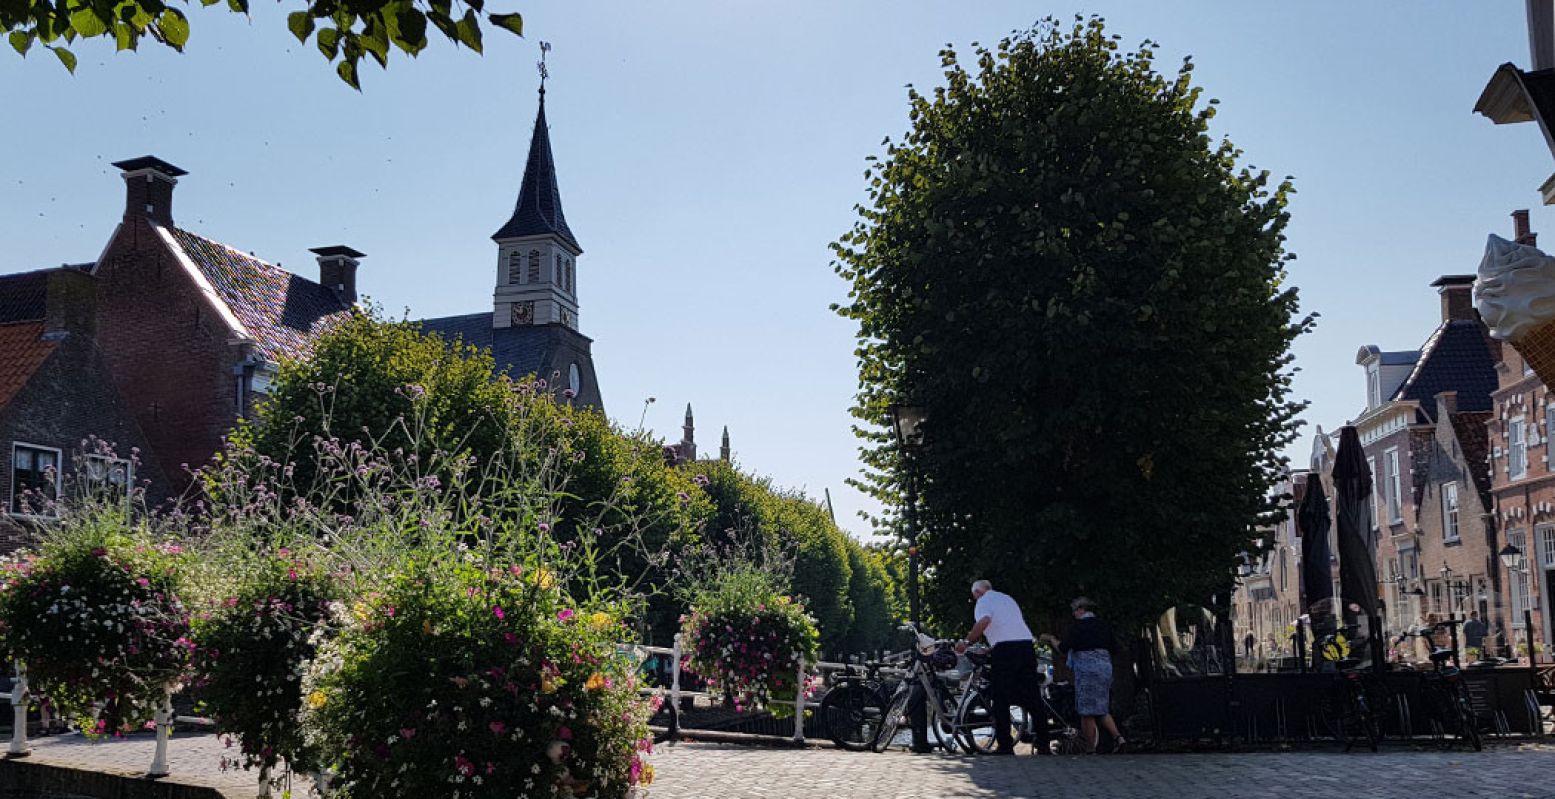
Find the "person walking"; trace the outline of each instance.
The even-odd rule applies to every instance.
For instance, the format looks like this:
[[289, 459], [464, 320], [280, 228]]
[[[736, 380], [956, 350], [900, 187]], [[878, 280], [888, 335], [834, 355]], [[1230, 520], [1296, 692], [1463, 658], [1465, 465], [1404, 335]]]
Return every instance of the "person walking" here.
[[1042, 678], [1039, 672], [1033, 637], [1015, 600], [1007, 594], [993, 590], [988, 580], [980, 579], [972, 583], [971, 592], [975, 601], [974, 614], [975, 623], [965, 639], [956, 645], [957, 652], [964, 652], [970, 643], [984, 637], [990, 645], [990, 688], [997, 755], [1013, 755], [1015, 742], [1011, 733], [1011, 705], [1019, 706], [1034, 726], [1034, 746], [1039, 754], [1051, 754], [1045, 709], [1039, 692]]
[[1483, 659], [1489, 656], [1484, 650], [1484, 646], [1488, 631], [1488, 627], [1481, 617], [1476, 609], [1475, 611], [1471, 611], [1469, 619], [1463, 624], [1464, 644], [1466, 648], [1474, 650], [1476, 654], [1476, 659]]
[[1088, 753], [1095, 752], [1098, 744], [1098, 721], [1113, 739], [1112, 753], [1121, 751], [1127, 744], [1110, 713], [1110, 696], [1113, 674], [1112, 664], [1113, 634], [1109, 626], [1094, 615], [1094, 602], [1084, 597], [1078, 597], [1070, 604], [1075, 621], [1061, 642], [1049, 633], [1043, 636], [1067, 657], [1074, 672], [1075, 699], [1078, 713], [1081, 717], [1081, 731]]

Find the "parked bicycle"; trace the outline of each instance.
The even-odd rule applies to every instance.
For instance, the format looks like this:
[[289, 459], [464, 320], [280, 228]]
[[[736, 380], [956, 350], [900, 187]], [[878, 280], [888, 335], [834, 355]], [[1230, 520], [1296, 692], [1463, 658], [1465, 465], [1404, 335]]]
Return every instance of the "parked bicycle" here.
[[[1468, 744], [1476, 751], [1482, 751], [1482, 741], [1477, 714], [1473, 710], [1466, 684], [1459, 668], [1448, 662], [1457, 660], [1454, 650], [1434, 646], [1428, 657], [1434, 668], [1422, 673], [1422, 700], [1431, 717], [1434, 732], [1450, 744], [1449, 735]], [[1430, 639], [1437, 629], [1449, 628], [1462, 622], [1454, 620], [1439, 623], [1423, 628], [1404, 632], [1395, 641], [1395, 646], [1411, 637]]]
[[[993, 704], [989, 671], [991, 657], [986, 646], [967, 649], [966, 655], [975, 668], [959, 702], [953, 727], [962, 747], [970, 753], [988, 753], [996, 747], [996, 731], [993, 719]], [[1041, 687], [1042, 711], [1047, 714], [1052, 750], [1058, 754], [1080, 754], [1086, 750], [1079, 730], [1072, 686], [1046, 683]], [[1036, 724], [1020, 708], [1012, 708], [1012, 724], [1021, 740], [1034, 740]]]
[[1357, 743], [1364, 742], [1372, 752], [1378, 751], [1381, 739], [1380, 711], [1382, 703], [1373, 701], [1378, 689], [1370, 684], [1369, 675], [1359, 668], [1360, 660], [1350, 657], [1351, 649], [1344, 630], [1325, 635], [1320, 642], [1320, 651], [1324, 659], [1334, 664], [1338, 672], [1334, 680], [1323, 694], [1319, 710], [1326, 726], [1335, 739], [1343, 743], [1347, 752]]
[[823, 728], [828, 736], [838, 747], [852, 751], [867, 751], [871, 749], [886, 717], [894, 687], [882, 677], [882, 670], [892, 665], [889, 660], [865, 661], [862, 672], [851, 665], [846, 666], [823, 698], [818, 711]]
[[958, 661], [953, 642], [934, 639], [906, 625], [902, 630], [914, 634], [915, 644], [908, 654], [908, 673], [897, 686], [889, 702], [884, 720], [877, 731], [872, 749], [878, 753], [889, 747], [901, 726], [907, 723], [906, 716], [912, 703], [915, 690], [920, 692], [924, 702], [928, 730], [933, 737], [936, 746], [950, 752], [957, 751], [958, 744], [955, 723], [960, 692], [956, 682], [940, 674], [956, 668]]

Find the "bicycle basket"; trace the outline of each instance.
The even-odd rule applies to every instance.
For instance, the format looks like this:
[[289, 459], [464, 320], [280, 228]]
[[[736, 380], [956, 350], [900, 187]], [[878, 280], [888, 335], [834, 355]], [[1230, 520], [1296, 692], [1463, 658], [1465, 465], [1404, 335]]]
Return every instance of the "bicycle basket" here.
[[956, 668], [958, 660], [957, 655], [952, 649], [943, 647], [935, 649], [932, 653], [927, 653], [926, 660], [934, 671], [948, 671]]

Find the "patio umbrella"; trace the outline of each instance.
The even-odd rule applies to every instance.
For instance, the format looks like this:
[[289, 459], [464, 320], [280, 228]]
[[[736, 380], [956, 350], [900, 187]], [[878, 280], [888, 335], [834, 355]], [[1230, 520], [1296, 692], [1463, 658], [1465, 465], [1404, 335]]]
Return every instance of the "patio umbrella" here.
[[1378, 601], [1375, 558], [1377, 543], [1372, 523], [1372, 476], [1356, 430], [1353, 426], [1344, 426], [1341, 431], [1333, 477], [1336, 500], [1335, 511], [1339, 552], [1341, 602], [1346, 623], [1354, 623], [1358, 615], [1370, 620], [1377, 614]]
[[1329, 541], [1331, 521], [1326, 494], [1320, 474], [1314, 473], [1308, 477], [1305, 493], [1298, 509], [1297, 521], [1301, 536], [1301, 586], [1303, 607], [1309, 614], [1320, 608], [1325, 609], [1333, 594], [1331, 572], [1332, 554]]

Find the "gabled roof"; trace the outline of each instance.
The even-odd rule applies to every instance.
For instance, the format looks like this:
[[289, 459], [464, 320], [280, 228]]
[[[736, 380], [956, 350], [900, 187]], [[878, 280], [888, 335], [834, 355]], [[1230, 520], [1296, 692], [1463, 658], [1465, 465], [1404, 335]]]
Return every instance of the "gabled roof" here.
[[562, 208], [545, 116], [543, 89], [520, 193], [513, 216], [491, 237], [498, 240], [537, 235], [555, 235], [580, 254], [582, 250], [566, 222]]
[[0, 411], [4, 408], [25, 385], [31, 376], [44, 362], [57, 346], [57, 342], [41, 340], [45, 324], [41, 321], [0, 324]]
[[46, 314], [47, 277], [49, 269], [30, 272], [0, 276], [0, 324], [44, 319]]
[[1494, 414], [1489, 411], [1451, 413], [1450, 419], [1466, 465], [1482, 501], [1482, 508], [1487, 509], [1491, 508], [1491, 477], [1489, 463], [1490, 448], [1487, 424]]
[[1457, 391], [1457, 406], [1460, 412], [1488, 411], [1492, 409], [1491, 394], [1497, 389], [1498, 381], [1491, 345], [1483, 325], [1477, 320], [1454, 319], [1443, 322], [1422, 347], [1420, 357], [1410, 374], [1391, 397], [1391, 401], [1417, 401], [1420, 405], [1421, 413], [1428, 421], [1434, 417], [1436, 409], [1435, 396], [1444, 391]]
[[227, 246], [177, 228], [166, 228], [170, 240], [188, 259], [243, 331], [252, 337], [259, 352], [268, 360], [304, 357], [311, 352], [313, 340], [346, 318], [352, 307], [333, 290]]

